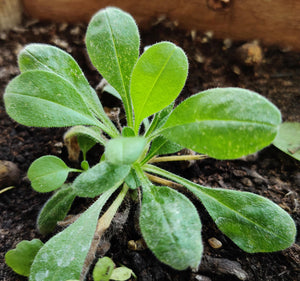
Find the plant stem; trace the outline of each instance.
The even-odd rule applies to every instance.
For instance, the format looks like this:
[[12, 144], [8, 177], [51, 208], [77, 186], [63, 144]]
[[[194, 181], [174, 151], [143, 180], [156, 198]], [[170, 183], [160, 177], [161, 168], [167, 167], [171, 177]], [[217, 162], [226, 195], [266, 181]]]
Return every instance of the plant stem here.
[[148, 177], [150, 181], [161, 184], [162, 185], [169, 186], [169, 187], [177, 189], [177, 188], [184, 187], [180, 184], [178, 184], [172, 181], [164, 179], [160, 177], [147, 173], [145, 173], [147, 177]]
[[151, 159], [148, 163], [166, 162], [175, 161], [184, 161], [195, 160], [199, 160], [208, 158], [208, 156], [206, 155], [180, 155], [178, 156], [172, 156], [156, 157]]
[[14, 186], [10, 186], [5, 188], [1, 190], [0, 189], [0, 194], [4, 193], [5, 192], [14, 188], [16, 187]]
[[81, 271], [80, 281], [83, 281], [88, 271], [90, 266], [93, 261], [94, 260], [96, 251], [99, 244], [102, 236], [106, 230], [107, 230], [111, 223], [113, 218], [114, 217], [126, 194], [129, 188], [126, 183], [124, 184], [122, 189], [118, 196], [117, 197], [107, 210], [100, 218], [98, 221], [97, 226], [92, 243], [84, 264], [82, 272]]

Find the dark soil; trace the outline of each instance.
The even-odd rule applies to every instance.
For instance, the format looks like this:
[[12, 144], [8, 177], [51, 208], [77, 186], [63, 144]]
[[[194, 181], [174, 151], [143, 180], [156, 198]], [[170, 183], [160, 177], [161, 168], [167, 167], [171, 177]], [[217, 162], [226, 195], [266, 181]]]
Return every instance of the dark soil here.
[[[205, 34], [182, 31], [173, 22], [163, 21], [153, 25], [150, 30], [141, 32], [143, 46], [165, 40], [171, 41], [182, 47], [188, 55], [190, 64], [189, 77], [179, 101], [199, 91], [214, 87], [234, 86], [250, 89], [262, 94], [278, 106], [282, 113], [284, 121], [300, 121], [300, 53], [285, 52], [275, 47], [262, 47], [265, 59], [253, 66], [245, 65], [245, 60], [239, 57], [237, 49], [246, 42], [235, 42], [216, 40]], [[36, 230], [36, 220], [39, 210], [50, 195], [37, 193], [32, 190], [26, 176], [26, 172], [31, 162], [43, 155], [50, 154], [62, 157], [70, 166], [79, 165], [69, 162], [67, 152], [62, 139], [65, 129], [52, 129], [30, 128], [17, 124], [7, 116], [1, 98], [0, 105], [0, 160], [8, 160], [17, 164], [21, 172], [21, 177], [15, 188], [0, 195], [0, 280], [28, 280], [13, 273], [4, 263], [4, 255], [10, 249], [15, 247], [19, 241], [39, 238], [45, 241], [50, 237], [42, 237]], [[189, 167], [175, 164], [167, 168], [203, 185], [249, 191], [262, 195], [274, 201], [291, 214], [298, 226], [300, 222], [299, 196], [300, 176], [299, 163], [271, 145], [256, 155], [236, 161], [218, 161], [211, 159], [196, 162]], [[0, 93], [2, 97], [7, 82], [19, 73], [17, 65], [17, 54], [24, 45], [34, 42], [42, 42], [56, 45], [70, 52], [80, 64], [92, 86], [96, 86], [102, 78], [88, 61], [84, 43], [85, 25], [77, 25], [42, 23], [26, 20], [23, 26], [10, 31], [0, 33]], [[247, 254], [236, 246], [218, 230], [200, 203], [196, 203], [203, 223], [203, 241], [205, 246], [204, 257], [225, 258], [239, 263], [248, 276], [248, 280], [300, 280], [299, 257], [299, 245], [295, 244], [291, 248], [281, 252], [258, 254]], [[110, 247], [106, 255], [134, 270], [140, 280], [216, 280], [239, 280], [232, 274], [218, 273], [218, 269], [212, 270], [203, 269], [196, 273], [188, 271], [178, 272], [158, 262], [149, 250], [133, 251], [128, 249], [127, 244], [129, 240], [137, 240], [141, 237], [134, 229], [134, 213], [137, 206], [133, 205], [126, 224], [110, 231]], [[70, 213], [74, 214], [86, 209], [88, 201], [80, 199], [75, 202]], [[214, 249], [207, 243], [210, 237], [216, 237], [224, 245], [219, 249]], [[118, 105], [114, 99], [100, 96], [104, 106], [111, 107]], [[96, 148], [88, 155], [92, 157], [100, 150]], [[127, 206], [122, 206], [121, 210], [126, 210]]]

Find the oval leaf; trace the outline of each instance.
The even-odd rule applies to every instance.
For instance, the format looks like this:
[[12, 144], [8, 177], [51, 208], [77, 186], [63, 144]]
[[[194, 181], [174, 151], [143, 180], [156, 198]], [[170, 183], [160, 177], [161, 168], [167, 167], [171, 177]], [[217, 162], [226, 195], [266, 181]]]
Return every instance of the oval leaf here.
[[132, 74], [130, 91], [135, 115], [135, 131], [137, 132], [139, 126], [143, 119], [161, 110], [172, 102], [178, 96], [184, 85], [187, 77], [188, 69], [188, 63], [187, 58], [182, 49], [169, 42], [162, 42], [152, 46], [146, 50], [140, 58], [135, 66]]
[[45, 235], [53, 231], [56, 226], [57, 222], [63, 220], [66, 216], [76, 196], [71, 186], [66, 185], [60, 189], [46, 202], [38, 216], [37, 222], [37, 226], [40, 233]]
[[200, 93], [189, 98], [180, 104], [171, 114], [164, 126], [161, 134], [170, 140], [192, 150], [205, 154], [218, 159], [233, 159], [253, 153], [263, 148], [271, 143], [277, 134], [278, 127], [281, 122], [281, 116], [279, 110], [265, 98], [251, 91], [237, 88], [217, 88]]
[[49, 192], [54, 190], [60, 187], [64, 183], [68, 176], [69, 171], [70, 173], [74, 169], [69, 168], [61, 159], [55, 156], [48, 155], [39, 158], [33, 162], [30, 166], [28, 170], [28, 174], [27, 175], [30, 181], [33, 188], [34, 189], [39, 192]]
[[73, 279], [80, 279], [80, 275], [95, 232], [99, 214], [102, 208], [115, 189], [112, 189], [103, 194], [100, 198], [71, 225], [67, 228], [50, 239], [38, 253], [32, 264], [29, 281], [63, 281]]
[[73, 126], [75, 127], [71, 127], [64, 135], [64, 141], [69, 139], [75, 136], [81, 136], [89, 138], [94, 141], [103, 145], [105, 145], [105, 141], [101, 136], [101, 130], [97, 127], [78, 126]]
[[118, 137], [120, 138], [115, 138], [111, 140], [106, 144], [105, 149], [105, 154], [106, 160], [111, 163], [120, 165], [125, 164], [129, 165], [138, 160], [141, 155], [144, 151], [147, 142], [145, 138], [141, 137]]
[[99, 123], [93, 116], [84, 102], [82, 98], [75, 88], [67, 81], [56, 74], [40, 70], [33, 70], [22, 73], [11, 81], [5, 90], [4, 99], [6, 110], [10, 117], [23, 125], [39, 127], [61, 127], [77, 125], [98, 125]]
[[56, 47], [46, 44], [38, 44], [36, 43], [27, 45], [20, 53], [18, 57], [18, 61], [21, 72], [32, 70], [42, 70], [54, 73], [58, 75], [62, 78], [66, 80], [80, 93], [86, 104], [88, 104], [89, 108], [96, 112], [100, 111], [103, 112], [102, 106], [96, 93], [93, 89], [89, 84], [82, 71], [77, 63], [73, 58], [73, 57], [66, 52]]
[[94, 281], [109, 281], [115, 266], [114, 262], [109, 258], [108, 257], [104, 257], [100, 259], [99, 258], [94, 268], [93, 273], [93, 277]]
[[89, 24], [86, 35], [86, 42], [87, 50], [93, 64], [110, 85], [115, 88], [122, 98], [125, 108], [126, 113], [132, 114], [131, 103], [129, 92], [129, 83], [132, 70], [138, 58], [140, 41], [138, 29], [134, 19], [127, 13], [116, 8], [108, 7], [110, 8], [103, 9], [94, 15]]
[[6, 253], [5, 256], [5, 260], [6, 264], [14, 270], [17, 274], [28, 277], [30, 273], [30, 269], [33, 261], [36, 255], [40, 249], [45, 244], [38, 239], [34, 239], [30, 241], [24, 240], [17, 244], [16, 249], [11, 250]]
[[296, 122], [285, 122], [280, 125], [279, 131], [273, 143], [275, 146], [287, 154], [291, 156], [300, 161], [300, 123]]
[[142, 234], [148, 246], [153, 252], [159, 260], [178, 270], [183, 270], [189, 267], [196, 268], [200, 263], [203, 247], [201, 237], [201, 223], [196, 209], [192, 203], [183, 195], [167, 187], [161, 186], [159, 187], [153, 186], [148, 190], [143, 189], [143, 198], [140, 219], [140, 226]]
[[294, 222], [287, 212], [271, 201], [261, 196], [252, 193], [230, 190], [205, 188], [202, 192], [194, 192], [199, 198], [221, 231], [243, 250], [250, 253], [261, 252], [270, 252], [282, 250], [289, 247], [294, 243], [296, 232], [296, 227]]
[[74, 189], [77, 196], [84, 197], [89, 197], [93, 198], [106, 191], [106, 190], [120, 186], [130, 171], [130, 166], [126, 165], [114, 165], [104, 161], [96, 165], [90, 169], [84, 172], [77, 177], [72, 185]]

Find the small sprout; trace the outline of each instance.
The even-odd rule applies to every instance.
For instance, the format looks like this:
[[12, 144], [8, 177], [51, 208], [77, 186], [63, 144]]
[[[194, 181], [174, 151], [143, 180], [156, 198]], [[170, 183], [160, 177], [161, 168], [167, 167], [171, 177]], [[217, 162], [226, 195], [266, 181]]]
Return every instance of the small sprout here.
[[[188, 73], [188, 61], [183, 49], [170, 42], [161, 42], [151, 46], [139, 57], [140, 37], [136, 23], [128, 13], [116, 8], [109, 7], [96, 13], [89, 24], [86, 36], [87, 51], [92, 62], [110, 86], [106, 90], [122, 100], [126, 118], [124, 122], [119, 122], [119, 108], [110, 120], [101, 104], [95, 91], [91, 87], [75, 60], [68, 54], [58, 48], [43, 44], [30, 44], [21, 51], [18, 60], [21, 73], [8, 84], [4, 96], [5, 108], [10, 117], [23, 125], [41, 127], [71, 127], [64, 136], [65, 141], [75, 140], [83, 155], [82, 170], [71, 168], [56, 156], [43, 156], [32, 163], [28, 171], [28, 176], [34, 189], [39, 192], [56, 191], [44, 206], [38, 218], [38, 229], [44, 234], [53, 231], [57, 223], [65, 218], [75, 197], [97, 198], [75, 221], [29, 255], [25, 270], [16, 271], [27, 276], [32, 280], [83, 280], [94, 260], [98, 245], [128, 191], [133, 194], [140, 204], [139, 226], [146, 245], [160, 261], [178, 270], [198, 267], [201, 261], [203, 246], [201, 234], [202, 225], [196, 207], [186, 196], [176, 190], [188, 189], [202, 203], [221, 231], [243, 250], [250, 253], [279, 251], [292, 245], [295, 239], [296, 229], [294, 221], [282, 208], [265, 198], [252, 193], [201, 186], [154, 165], [159, 162], [197, 160], [209, 157], [220, 159], [235, 159], [256, 152], [272, 143], [278, 144], [282, 142], [281, 134], [276, 138], [281, 121], [280, 111], [268, 100], [255, 92], [238, 88], [220, 88], [207, 90], [191, 96], [174, 108], [175, 100], [183, 89]], [[135, 274], [126, 267], [115, 268], [111, 260], [105, 258], [98, 261], [94, 270], [94, 280], [126, 280]], [[100, 162], [90, 167], [87, 161], [87, 152], [96, 144], [104, 146], [104, 154], [99, 156]], [[13, 268], [23, 267], [24, 261], [10, 251], [5, 260], [11, 264], [10, 255], [15, 256]], [[184, 148], [194, 151], [193, 155], [168, 156]], [[72, 183], [65, 184], [70, 171], [80, 173]], [[115, 192], [113, 202], [99, 218], [102, 208]], [[288, 147], [288, 151], [294, 156], [298, 155], [297, 146]]]
[[44, 244], [38, 239], [34, 239], [30, 241], [24, 240], [17, 244], [16, 248], [7, 252], [5, 256], [5, 260], [6, 264], [14, 270], [17, 274], [28, 277], [30, 274], [30, 269], [35, 257], [38, 252], [43, 246]]

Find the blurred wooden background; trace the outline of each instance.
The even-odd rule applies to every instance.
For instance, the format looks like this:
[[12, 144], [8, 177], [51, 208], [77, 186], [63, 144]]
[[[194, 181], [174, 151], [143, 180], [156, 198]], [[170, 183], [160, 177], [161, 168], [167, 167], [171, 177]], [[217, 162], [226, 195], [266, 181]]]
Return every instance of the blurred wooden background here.
[[[178, 21], [180, 27], [186, 29], [204, 31], [213, 31], [215, 37], [222, 38], [230, 38], [236, 40], [250, 40], [257, 39], [269, 45], [277, 45], [300, 50], [300, 0], [150, 0], [49, 0], [22, 0], [25, 13], [31, 17], [43, 20], [78, 22], [88, 22], [91, 16], [99, 9], [108, 6], [115, 6], [125, 10], [133, 15], [141, 28], [145, 28], [159, 16], [165, 16], [172, 20]], [[13, 2], [17, 0], [0, 0], [0, 2]], [[1, 13], [2, 5], [0, 5], [0, 17]]]

